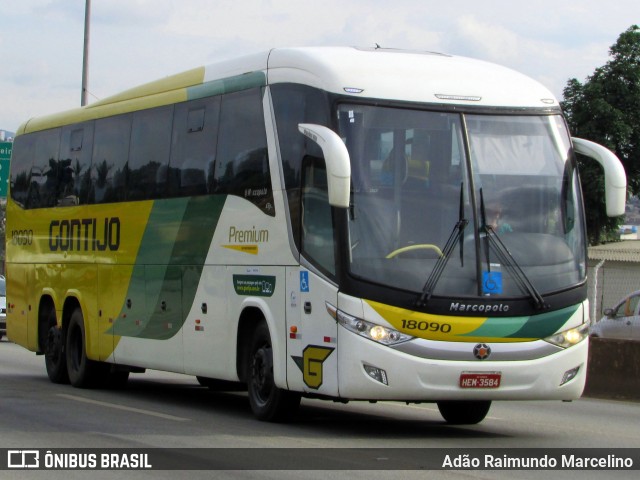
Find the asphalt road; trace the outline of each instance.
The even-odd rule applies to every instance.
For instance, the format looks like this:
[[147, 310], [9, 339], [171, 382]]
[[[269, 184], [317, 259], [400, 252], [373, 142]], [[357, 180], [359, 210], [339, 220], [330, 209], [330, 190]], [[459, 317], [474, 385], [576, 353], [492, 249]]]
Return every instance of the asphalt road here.
[[[147, 449], [222, 449], [214, 471], [187, 471], [188, 479], [201, 478], [348, 478], [372, 480], [379, 478], [460, 478], [464, 479], [561, 478], [639, 478], [639, 471], [619, 471], [443, 470], [420, 471], [420, 458], [425, 456], [425, 449], [473, 453], [485, 449], [540, 449], [538, 453], [552, 449], [607, 448], [640, 448], [640, 403], [586, 399], [573, 402], [495, 402], [486, 420], [475, 426], [447, 426], [433, 404], [409, 405], [382, 402], [375, 404], [353, 402], [346, 405], [314, 400], [304, 400], [298, 418], [290, 424], [274, 424], [259, 422], [252, 417], [245, 393], [216, 393], [199, 386], [193, 377], [159, 372], [132, 375], [127, 388], [120, 390], [85, 390], [49, 383], [42, 358], [4, 340], [0, 344], [0, 449], [94, 449], [98, 452], [124, 448], [135, 452]], [[184, 475], [174, 471], [28, 471], [0, 470], [0, 479], [27, 478], [174, 478]], [[188, 450], [195, 464], [211, 454], [210, 450]], [[248, 464], [264, 465], [274, 461], [263, 470], [238, 470], [244, 456]], [[412, 469], [398, 476], [396, 469]], [[160, 450], [170, 456], [177, 451]]]

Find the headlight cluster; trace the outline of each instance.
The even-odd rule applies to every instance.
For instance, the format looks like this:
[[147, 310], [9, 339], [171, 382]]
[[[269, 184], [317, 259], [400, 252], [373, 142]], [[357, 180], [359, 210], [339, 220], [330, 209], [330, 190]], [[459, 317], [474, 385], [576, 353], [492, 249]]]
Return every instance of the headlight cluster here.
[[589, 322], [581, 324], [582, 325], [556, 334], [550, 337], [545, 338], [544, 340], [555, 345], [565, 348], [575, 345], [585, 339], [589, 334]]
[[342, 312], [332, 305], [326, 303], [327, 310], [332, 317], [340, 324], [349, 330], [363, 337], [385, 345], [392, 345], [408, 341], [415, 337], [400, 332], [396, 330], [366, 321]]

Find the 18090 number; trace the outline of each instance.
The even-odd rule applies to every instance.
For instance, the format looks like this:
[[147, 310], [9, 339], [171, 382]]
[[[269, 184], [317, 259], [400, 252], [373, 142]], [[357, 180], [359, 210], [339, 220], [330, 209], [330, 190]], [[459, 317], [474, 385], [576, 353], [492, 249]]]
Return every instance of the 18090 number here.
[[434, 332], [447, 333], [451, 332], [451, 325], [446, 323], [433, 322], [412, 320], [402, 319], [402, 326], [404, 329], [413, 330], [427, 331]]

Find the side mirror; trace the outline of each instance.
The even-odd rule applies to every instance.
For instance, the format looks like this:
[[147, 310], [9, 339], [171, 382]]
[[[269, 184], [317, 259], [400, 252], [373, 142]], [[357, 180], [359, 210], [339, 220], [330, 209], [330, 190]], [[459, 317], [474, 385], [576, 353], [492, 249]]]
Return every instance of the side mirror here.
[[322, 150], [325, 159], [327, 174], [329, 204], [334, 207], [345, 208], [349, 208], [351, 176], [350, 159], [346, 146], [340, 137], [333, 131], [326, 127], [313, 124], [299, 124], [298, 129], [303, 134], [319, 145]]
[[614, 316], [614, 310], [610, 308], [608, 308], [603, 311], [604, 315], [609, 318], [613, 318]]
[[605, 195], [607, 216], [613, 217], [623, 215], [625, 211], [626, 199], [626, 175], [623, 167], [620, 161], [615, 154], [606, 148], [596, 143], [586, 140], [574, 137], [572, 140], [575, 152], [589, 157], [594, 159], [601, 164], [604, 169], [605, 175]]

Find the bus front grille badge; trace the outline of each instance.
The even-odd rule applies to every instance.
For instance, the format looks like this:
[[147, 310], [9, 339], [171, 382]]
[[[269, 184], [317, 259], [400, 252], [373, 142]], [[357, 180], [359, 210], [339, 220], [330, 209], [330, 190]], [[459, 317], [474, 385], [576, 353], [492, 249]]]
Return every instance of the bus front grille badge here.
[[484, 344], [477, 344], [473, 350], [474, 357], [480, 360], [484, 360], [488, 358], [491, 354], [491, 349], [488, 345]]

